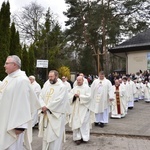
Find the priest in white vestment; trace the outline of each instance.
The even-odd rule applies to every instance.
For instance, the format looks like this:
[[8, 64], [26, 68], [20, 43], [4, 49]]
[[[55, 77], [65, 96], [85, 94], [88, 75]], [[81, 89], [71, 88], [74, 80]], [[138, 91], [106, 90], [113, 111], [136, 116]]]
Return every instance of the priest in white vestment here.
[[139, 85], [137, 81], [137, 78], [135, 78], [133, 82], [134, 82], [136, 89], [134, 96], [134, 102], [138, 102], [139, 100], [139, 93], [138, 88], [139, 90]]
[[140, 77], [138, 80], [138, 88], [139, 86], [138, 91], [138, 96], [139, 100], [144, 100], [144, 84], [142, 83], [142, 79]]
[[21, 66], [21, 61], [19, 57], [15, 55], [12, 55], [7, 57], [4, 67], [5, 67], [5, 71], [8, 75], [6, 77], [2, 82], [0, 86], [0, 115], [1, 113], [0, 121], [1, 119], [0, 128], [0, 150], [31, 150], [32, 134], [32, 116], [33, 112], [39, 108], [40, 108], [40, 103], [39, 105], [37, 97], [35, 94], [32, 88], [28, 78], [24, 72], [20, 70]]
[[[41, 87], [36, 81], [35, 76], [31, 75], [30, 77], [29, 75], [29, 79], [31, 83], [31, 88], [32, 86], [33, 90], [39, 99], [39, 95], [41, 91]], [[37, 123], [38, 125], [38, 111], [35, 111], [34, 115], [33, 113], [33, 121], [32, 126], [34, 127]]]
[[[71, 90], [71, 84], [67, 81], [67, 77], [63, 76], [62, 76], [61, 80], [62, 78], [62, 83], [64, 84], [67, 89], [68, 97]], [[66, 104], [66, 109], [67, 107], [66, 111], [67, 109], [66, 116], [66, 126], [68, 124], [70, 116], [71, 110], [71, 106], [70, 105], [69, 98], [67, 103]], [[66, 133], [64, 133], [64, 142], [66, 142]]]
[[[83, 80], [83, 84], [89, 85], [88, 80], [85, 78], [83, 73], [80, 73], [79, 76], [82, 76], [84, 81]], [[73, 82], [73, 87], [77, 86], [77, 80], [75, 80], [74, 84]]]
[[49, 72], [49, 84], [47, 80], [46, 83], [42, 89], [39, 98], [42, 108], [39, 112], [40, 112], [39, 131], [39, 137], [43, 137], [43, 143], [42, 150], [61, 150], [62, 146], [63, 135], [65, 130], [66, 116], [66, 105], [68, 98], [67, 89], [64, 85], [61, 80], [58, 80], [58, 72], [54, 70], [53, 70]]
[[84, 81], [82, 76], [78, 76], [77, 79], [77, 86], [76, 86], [71, 90], [70, 95], [70, 99], [72, 110], [70, 119], [69, 124], [73, 131], [73, 140], [78, 146], [81, 142], [85, 142], [89, 141], [90, 137], [90, 132], [91, 122], [92, 124], [95, 120], [94, 111], [94, 107], [92, 111], [90, 108], [91, 98], [91, 90], [89, 86], [85, 84], [83, 84]]
[[136, 87], [134, 83], [131, 79], [129, 75], [127, 77], [128, 93], [128, 99], [129, 97], [128, 102], [128, 109], [133, 109], [134, 105], [134, 95], [136, 92]]
[[128, 89], [129, 91], [129, 86], [128, 88], [129, 85], [127, 83], [127, 78], [128, 77], [124, 76], [123, 75], [122, 80], [121, 86], [124, 86], [126, 93], [125, 97], [126, 101], [126, 113], [127, 115], [128, 108], [129, 94]]
[[113, 99], [112, 85], [110, 81], [109, 80], [105, 78], [105, 75], [103, 71], [102, 70], [99, 74], [99, 78], [94, 80], [91, 86], [91, 93], [92, 103], [93, 101], [92, 105], [94, 105], [95, 111], [96, 120], [95, 125], [96, 126], [104, 127], [105, 124], [108, 123], [110, 108], [110, 103]]
[[63, 83], [66, 87], [69, 93], [71, 90], [71, 86], [69, 82], [67, 80], [65, 76], [62, 76], [62, 81]]
[[150, 101], [150, 83], [147, 81], [145, 81], [144, 88], [144, 98], [145, 102], [149, 103]]
[[119, 80], [115, 80], [115, 85], [112, 86], [112, 91], [114, 95], [114, 100], [112, 101], [111, 108], [111, 118], [120, 118], [125, 117], [126, 113], [126, 102], [127, 104], [126, 94], [125, 87], [121, 84], [120, 84]]

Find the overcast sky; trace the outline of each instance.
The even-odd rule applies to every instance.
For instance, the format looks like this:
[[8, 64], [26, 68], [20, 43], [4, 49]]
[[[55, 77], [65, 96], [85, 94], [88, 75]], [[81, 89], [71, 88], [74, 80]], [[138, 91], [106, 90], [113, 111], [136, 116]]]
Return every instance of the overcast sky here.
[[[9, 0], [10, 4], [10, 10], [12, 14], [16, 11], [27, 5], [28, 5], [32, 2], [36, 2], [35, 1], [42, 6], [47, 10], [48, 7], [50, 7], [51, 11], [56, 15], [58, 16], [58, 20], [59, 22], [62, 26], [64, 29], [64, 22], [66, 19], [66, 18], [63, 14], [62, 12], [66, 10], [66, 7], [65, 0]], [[8, 0], [0, 0], [0, 8], [1, 6], [4, 1], [6, 2]]]

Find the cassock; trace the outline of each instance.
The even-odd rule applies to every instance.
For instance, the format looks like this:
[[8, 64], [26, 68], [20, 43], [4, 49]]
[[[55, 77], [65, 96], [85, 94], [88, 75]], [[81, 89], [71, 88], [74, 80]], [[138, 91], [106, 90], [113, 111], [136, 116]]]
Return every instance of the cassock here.
[[[71, 110], [72, 110], [70, 118], [69, 125], [72, 128], [73, 132], [73, 140], [75, 141], [83, 139], [83, 141], [88, 141], [90, 137], [90, 132], [91, 124], [95, 121], [94, 110], [90, 109], [91, 97], [91, 90], [89, 86], [85, 84], [79, 86], [78, 85], [73, 88], [70, 93]], [[76, 94], [79, 94], [79, 97], [75, 99], [74, 95]], [[73, 100], [74, 99], [76, 100]]]
[[109, 99], [113, 99], [112, 85], [110, 81], [108, 79], [104, 78], [103, 80], [97, 79], [94, 80], [91, 86], [91, 93], [92, 103], [90, 104], [94, 105], [95, 110], [94, 111], [96, 115], [96, 123], [100, 122], [103, 123], [108, 123], [109, 114], [110, 108], [109, 110], [110, 106], [110, 102]]
[[[39, 99], [39, 95], [41, 91], [41, 87], [35, 80], [32, 84], [31, 82], [31, 88], [32, 86], [33, 90]], [[35, 111], [33, 115], [33, 121], [32, 126], [34, 127], [38, 122], [38, 111]]]
[[58, 80], [55, 84], [51, 84], [48, 80], [42, 89], [41, 94], [40, 92], [39, 100], [41, 104], [41, 107], [46, 106], [48, 109], [47, 113], [45, 114], [42, 113], [42, 110], [38, 111], [40, 112], [39, 131], [39, 137], [43, 137], [43, 145], [42, 150], [60, 150], [62, 147], [63, 134], [65, 130], [66, 116], [66, 109], [68, 97], [67, 89], [63, 84], [61, 80]]
[[[20, 150], [23, 149], [22, 145], [19, 145], [18, 141], [23, 142], [24, 140], [24, 150], [25, 149], [29, 150], [33, 149], [31, 148], [32, 134], [32, 116], [33, 112], [39, 108], [40, 108], [37, 97], [34, 92], [32, 88], [28, 78], [25, 74], [24, 72], [19, 69], [18, 70], [8, 75], [2, 82], [0, 86], [0, 115], [1, 113], [0, 121], [1, 119], [0, 128], [0, 150], [12, 149], [10, 148], [12, 147], [16, 147], [15, 143], [16, 144], [18, 144], [18, 149], [16, 150]], [[26, 130], [18, 136], [15, 133], [15, 128], [26, 128]]]
[[111, 110], [111, 118], [120, 118], [125, 117], [126, 113], [126, 105], [127, 101], [126, 96], [126, 92], [124, 86], [120, 85], [121, 86], [117, 86], [113, 85], [112, 87], [112, 91], [114, 95], [114, 100], [112, 101]]

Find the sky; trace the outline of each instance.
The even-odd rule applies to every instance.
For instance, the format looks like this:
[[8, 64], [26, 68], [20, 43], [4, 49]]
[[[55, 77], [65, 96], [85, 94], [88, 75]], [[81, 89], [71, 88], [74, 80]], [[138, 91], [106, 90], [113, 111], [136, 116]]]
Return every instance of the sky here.
[[[68, 19], [63, 15], [63, 11], [65, 11], [67, 7], [65, 3], [65, 0], [9, 0], [10, 6], [10, 10], [12, 14], [19, 10], [23, 7], [30, 4], [32, 2], [36, 2], [45, 8], [45, 10], [47, 10], [49, 6], [51, 10], [54, 15], [57, 16], [59, 22], [62, 27], [62, 28], [66, 28], [65, 27], [64, 21]], [[8, 0], [0, 0], [0, 9], [1, 7], [1, 6], [4, 1], [6, 2]]]

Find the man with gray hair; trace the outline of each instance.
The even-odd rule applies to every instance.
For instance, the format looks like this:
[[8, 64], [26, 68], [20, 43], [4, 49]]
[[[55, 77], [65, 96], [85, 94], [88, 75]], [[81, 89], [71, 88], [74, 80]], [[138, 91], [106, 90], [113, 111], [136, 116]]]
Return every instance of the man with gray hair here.
[[27, 149], [31, 150], [32, 128], [32, 113], [40, 107], [37, 97], [32, 89], [28, 78], [25, 73], [25, 72], [20, 70], [21, 66], [21, 61], [19, 57], [15, 55], [12, 55], [7, 57], [4, 67], [5, 68], [5, 72], [8, 74], [4, 79], [0, 85], [0, 112], [1, 116], [0, 131], [0, 149], [3, 150], [18, 150]]

